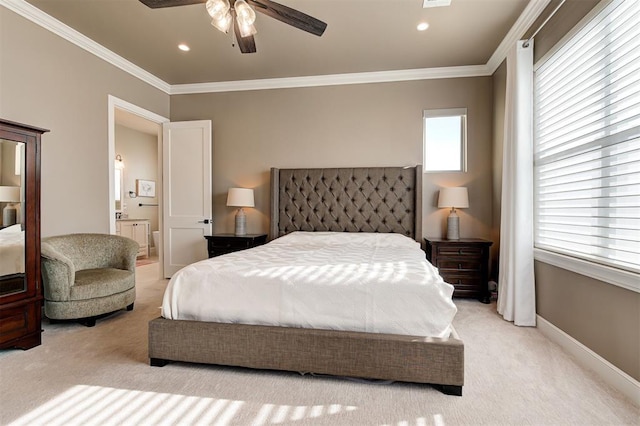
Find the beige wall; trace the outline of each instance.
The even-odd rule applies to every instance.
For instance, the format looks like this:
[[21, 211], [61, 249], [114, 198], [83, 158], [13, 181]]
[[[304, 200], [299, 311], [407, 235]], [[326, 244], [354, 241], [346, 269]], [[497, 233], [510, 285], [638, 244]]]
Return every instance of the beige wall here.
[[[635, 379], [640, 381], [640, 294], [582, 275], [536, 261], [535, 265], [536, 283], [536, 307], [539, 315]], [[597, 4], [598, 0], [568, 0], [537, 36], [534, 45], [535, 60], [542, 58], [571, 28]], [[502, 151], [502, 139], [501, 130], [503, 125], [504, 105], [503, 99], [506, 85], [506, 68], [503, 64], [493, 76], [494, 92], [494, 150], [493, 173], [494, 179], [493, 190], [494, 198], [493, 205], [495, 233], [499, 236], [499, 207], [501, 190], [500, 179], [502, 172], [502, 164], [498, 157]], [[547, 9], [552, 9], [558, 1], [554, 1]], [[531, 28], [538, 28], [536, 23]]]
[[0, 185], [7, 186], [21, 186], [21, 175], [15, 175], [15, 157], [16, 143], [12, 141], [0, 140]]
[[133, 198], [129, 197], [129, 191], [137, 192], [136, 181], [140, 179], [151, 180], [158, 183], [158, 136], [145, 133], [120, 125], [116, 125], [115, 132], [115, 143], [116, 153], [122, 156], [125, 167], [123, 174], [124, 186], [124, 202], [126, 206], [126, 212], [129, 218], [150, 220], [150, 231], [159, 230], [158, 215], [159, 207], [153, 206], [139, 206], [139, 204], [158, 204], [159, 187], [156, 187], [156, 197], [141, 197]]
[[42, 184], [41, 219], [43, 236], [74, 232], [109, 232], [109, 189], [108, 168], [113, 161], [108, 155], [107, 119], [109, 94], [164, 116], [169, 116], [169, 96], [40, 27], [0, 6], [0, 117], [49, 129], [42, 139]]
[[422, 163], [422, 114], [425, 109], [468, 107], [468, 144], [469, 168], [467, 173], [437, 173], [424, 175], [424, 236], [439, 236], [443, 234], [447, 211], [435, 208], [437, 192], [443, 186], [465, 185], [469, 187], [470, 208], [460, 211], [462, 237], [489, 238], [491, 229], [491, 138], [492, 82], [490, 77], [472, 78], [257, 91], [171, 96], [171, 121], [211, 119], [213, 126], [214, 232], [233, 232], [235, 210], [225, 206], [227, 189], [235, 186], [255, 188], [256, 209], [248, 209], [248, 232], [268, 232], [269, 200], [269, 168], [376, 166], [414, 165]]
[[[15, 175], [15, 155], [16, 143], [12, 141], [0, 140], [0, 186], [21, 186], [21, 175]], [[5, 225], [2, 221], [3, 209], [8, 205], [17, 203], [8, 203], [0, 201], [0, 224]], [[19, 206], [16, 213], [18, 216], [16, 221], [20, 221]]]
[[535, 261], [536, 285], [536, 301], [538, 314], [637, 380], [640, 380], [640, 294], [632, 291], [550, 265]]

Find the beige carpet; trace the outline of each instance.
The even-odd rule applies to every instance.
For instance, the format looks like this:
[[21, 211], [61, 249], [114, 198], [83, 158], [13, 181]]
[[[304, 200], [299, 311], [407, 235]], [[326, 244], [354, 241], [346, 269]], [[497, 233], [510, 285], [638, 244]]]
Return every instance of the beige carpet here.
[[145, 258], [140, 258], [136, 260], [136, 267], [144, 266], [146, 265], [150, 265], [158, 262], [158, 257], [155, 255], [151, 255]]
[[42, 345], [28, 351], [11, 350], [0, 353], [0, 424], [37, 425], [181, 424], [236, 425], [481, 425], [605, 425], [640, 424], [640, 410], [589, 372], [575, 365], [569, 356], [535, 329], [514, 327], [495, 314], [495, 305], [484, 305], [472, 300], [456, 300], [460, 310], [454, 322], [466, 348], [466, 373], [463, 397], [447, 396], [429, 386], [398, 383], [378, 384], [339, 378], [304, 376], [294, 373], [258, 371], [223, 367], [174, 363], [161, 368], [147, 366], [147, 322], [158, 315], [166, 280], [158, 280], [156, 264], [138, 268], [138, 295], [133, 312], [123, 311], [99, 321], [93, 329], [74, 324], [49, 324], [45, 319]]

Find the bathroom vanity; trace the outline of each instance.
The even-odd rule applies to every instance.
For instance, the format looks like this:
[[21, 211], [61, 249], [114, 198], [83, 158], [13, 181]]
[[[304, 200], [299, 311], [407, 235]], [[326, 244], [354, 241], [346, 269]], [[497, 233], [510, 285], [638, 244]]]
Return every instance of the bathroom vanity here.
[[116, 234], [129, 238], [137, 242], [140, 246], [137, 257], [149, 257], [149, 232], [150, 222], [146, 219], [116, 219]]

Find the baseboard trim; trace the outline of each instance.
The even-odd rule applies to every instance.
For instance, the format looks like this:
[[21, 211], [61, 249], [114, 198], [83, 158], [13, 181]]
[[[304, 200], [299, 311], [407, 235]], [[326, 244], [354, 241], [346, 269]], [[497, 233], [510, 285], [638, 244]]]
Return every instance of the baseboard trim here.
[[593, 371], [608, 384], [627, 396], [634, 404], [640, 407], [640, 383], [636, 380], [575, 339], [542, 317], [537, 314], [537, 328], [549, 339], [560, 346], [570, 354], [575, 357], [579, 364]]

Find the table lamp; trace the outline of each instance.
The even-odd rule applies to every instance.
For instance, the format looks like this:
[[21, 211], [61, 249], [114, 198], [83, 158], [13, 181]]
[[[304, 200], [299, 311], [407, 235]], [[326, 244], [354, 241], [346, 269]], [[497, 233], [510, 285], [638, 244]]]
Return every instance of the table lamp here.
[[239, 188], [230, 188], [228, 192], [227, 206], [239, 207], [239, 208], [235, 216], [235, 235], [241, 236], [246, 234], [246, 215], [242, 207], [254, 207], [254, 193], [253, 189]]
[[438, 208], [452, 208], [447, 219], [447, 240], [460, 240], [459, 229], [459, 217], [456, 212], [456, 208], [469, 208], [468, 195], [467, 187], [452, 187], [450, 188], [444, 188], [440, 190], [438, 202]]
[[[16, 203], [20, 201], [20, 186], [0, 186], [0, 202]], [[3, 219], [2, 224], [4, 227], [16, 224], [17, 214], [17, 210], [15, 205], [11, 204], [7, 204], [3, 210]]]

